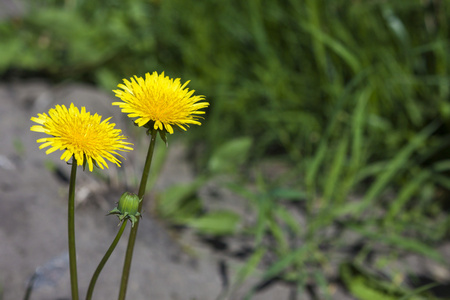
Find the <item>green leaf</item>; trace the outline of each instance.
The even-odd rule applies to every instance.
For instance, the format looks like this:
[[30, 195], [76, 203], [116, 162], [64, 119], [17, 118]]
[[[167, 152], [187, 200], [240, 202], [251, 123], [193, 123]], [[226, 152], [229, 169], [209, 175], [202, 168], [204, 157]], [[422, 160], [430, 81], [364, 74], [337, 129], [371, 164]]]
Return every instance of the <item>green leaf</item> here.
[[265, 272], [262, 277], [262, 281], [275, 277], [281, 273], [290, 266], [295, 263], [301, 262], [307, 259], [307, 257], [311, 255], [313, 251], [316, 247], [316, 244], [310, 243], [302, 246], [294, 250], [280, 258], [280, 259], [267, 268]]
[[388, 292], [384, 290], [377, 284], [377, 279], [370, 277], [366, 274], [359, 272], [354, 268], [348, 264], [342, 264], [340, 267], [340, 275], [351, 294], [359, 299], [364, 300], [373, 300], [378, 299], [393, 300], [398, 298], [391, 296]]
[[372, 203], [386, 188], [400, 171], [407, 167], [410, 160], [410, 158], [417, 149], [422, 146], [432, 133], [436, 130], [438, 126], [437, 122], [433, 122], [426, 127], [420, 132], [405, 146], [399, 151], [395, 157], [386, 164], [386, 168], [378, 175], [374, 183], [370, 187], [361, 202], [356, 205], [342, 208], [337, 210], [337, 215], [354, 214], [356, 215], [361, 213], [365, 209], [369, 207]]
[[240, 269], [239, 270], [236, 276], [236, 280], [237, 284], [238, 284], [242, 283], [245, 279], [253, 273], [262, 259], [267, 250], [267, 249], [262, 247], [255, 250], [255, 251], [247, 261], [247, 263]]
[[304, 23], [302, 27], [311, 34], [314, 39], [322, 43], [328, 47], [344, 60], [352, 70], [355, 74], [356, 73], [361, 70], [361, 65], [359, 61], [357, 56], [353, 54], [351, 50], [342, 43], [341, 43], [336, 39], [326, 33], [312, 24], [306, 24]]
[[334, 194], [339, 186], [338, 187], [339, 182], [339, 178], [342, 177], [342, 173], [344, 170], [344, 163], [346, 158], [347, 152], [347, 138], [344, 137], [340, 143], [335, 153], [334, 154], [334, 158], [329, 169], [328, 170], [326, 178], [323, 197], [327, 204], [333, 198]]
[[306, 171], [306, 184], [310, 190], [309, 192], [311, 192], [311, 190], [315, 185], [317, 178], [316, 176], [325, 157], [329, 146], [325, 138], [323, 138], [320, 144], [318, 149], [315, 154], [308, 166]]
[[250, 148], [252, 144], [252, 139], [248, 137], [241, 137], [233, 140], [221, 146], [212, 156], [209, 162], [208, 167], [211, 172], [216, 173], [221, 173], [234, 172], [240, 165], [244, 163], [247, 158]]
[[398, 300], [405, 300], [416, 299], [415, 295], [416, 296], [418, 296], [418, 295], [427, 291], [437, 286], [439, 286], [439, 283], [435, 282], [436, 283], [432, 283], [424, 285], [406, 294]]
[[444, 160], [437, 162], [433, 165], [433, 169], [438, 172], [442, 172], [449, 171], [450, 169], [450, 159], [445, 159], [447, 160]]
[[273, 199], [274, 198], [291, 201], [303, 201], [307, 199], [307, 195], [305, 192], [298, 189], [288, 188], [282, 187], [278, 187], [273, 189], [270, 191], [270, 195]]
[[360, 95], [358, 95], [357, 103], [353, 114], [352, 127], [351, 126], [352, 136], [351, 153], [350, 164], [352, 171], [358, 170], [361, 166], [363, 153], [362, 152], [364, 141], [363, 132], [365, 125], [367, 117], [367, 104], [371, 95], [371, 89], [367, 88], [362, 91]]
[[444, 261], [440, 253], [426, 244], [419, 241], [404, 237], [396, 234], [392, 232], [389, 233], [385, 232], [378, 232], [364, 227], [356, 226], [349, 226], [350, 229], [354, 230], [367, 237], [379, 242], [396, 247], [401, 249], [418, 253], [426, 256], [436, 261], [441, 263]]
[[186, 225], [196, 229], [201, 233], [207, 234], [218, 235], [224, 235], [231, 234], [235, 232], [238, 226], [240, 220], [240, 216], [235, 213], [228, 211], [214, 211], [198, 218], [192, 219], [186, 221]]
[[395, 217], [399, 215], [406, 204], [419, 190], [423, 188], [424, 184], [430, 177], [431, 173], [426, 171], [420, 171], [407, 183], [402, 187], [396, 198], [392, 202], [387, 213], [386, 220], [387, 223], [391, 222], [395, 222]]
[[298, 235], [302, 232], [302, 228], [299, 222], [298, 218], [296, 218], [292, 215], [290, 211], [288, 210], [283, 206], [279, 205], [276, 209], [276, 214], [279, 218], [285, 222], [289, 229], [293, 231], [294, 233]]
[[189, 184], [181, 184], [172, 186], [157, 197], [157, 203], [156, 210], [159, 215], [164, 218], [175, 219], [182, 220], [180, 219], [190, 218], [196, 215], [200, 212], [201, 205], [200, 201], [196, 197], [196, 192], [199, 186], [203, 182], [199, 181], [195, 181]]
[[431, 123], [413, 138], [408, 145], [405, 146], [388, 165], [385, 172], [379, 176], [374, 183], [370, 188], [362, 201], [366, 207], [384, 190], [384, 189], [390, 182], [395, 175], [403, 168], [407, 165], [407, 161], [411, 156], [427, 139], [436, 129], [439, 125], [436, 123]]

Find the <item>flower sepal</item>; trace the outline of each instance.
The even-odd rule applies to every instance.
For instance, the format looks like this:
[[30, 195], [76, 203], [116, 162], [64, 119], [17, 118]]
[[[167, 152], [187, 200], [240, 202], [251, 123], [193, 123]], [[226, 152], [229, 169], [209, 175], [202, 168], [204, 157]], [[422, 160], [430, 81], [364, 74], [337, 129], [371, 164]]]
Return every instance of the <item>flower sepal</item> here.
[[[157, 127], [155, 127], [155, 121], [151, 120], [150, 121], [146, 123], [143, 127], [147, 129], [146, 132], [146, 133], [149, 137], [151, 135], [153, 130], [155, 130], [158, 132], [161, 139], [165, 144], [167, 148], [168, 146], [168, 142], [166, 134], [167, 133], [171, 134], [169, 133], [164, 126], [163, 129], [161, 129]], [[139, 126], [135, 123], [133, 123], [137, 126]]]
[[160, 136], [163, 142], [165, 143], [166, 147], [168, 147], [168, 143], [166, 135], [166, 132], [168, 131], [164, 130], [158, 130]]
[[139, 210], [139, 204], [142, 200], [135, 194], [128, 192], [122, 193], [122, 195], [118, 203], [117, 207], [116, 207], [107, 214], [109, 215], [114, 214], [118, 216], [120, 223], [127, 219], [131, 220], [132, 228], [134, 225], [137, 221], [139, 217], [142, 217], [138, 210]]
[[[88, 163], [88, 159], [84, 153], [83, 157], [82, 170], [84, 171], [86, 170], [86, 166]], [[92, 165], [97, 168], [100, 168], [96, 160], [92, 160]]]

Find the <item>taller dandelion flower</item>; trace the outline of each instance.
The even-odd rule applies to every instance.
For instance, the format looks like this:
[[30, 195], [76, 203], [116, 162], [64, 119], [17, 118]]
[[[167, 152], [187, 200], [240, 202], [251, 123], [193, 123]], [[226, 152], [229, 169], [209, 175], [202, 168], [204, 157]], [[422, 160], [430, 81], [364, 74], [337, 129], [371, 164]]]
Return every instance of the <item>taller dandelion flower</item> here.
[[200, 110], [209, 106], [209, 102], [201, 102], [205, 96], [193, 96], [194, 90], [189, 91], [186, 87], [189, 81], [186, 82], [182, 85], [179, 78], [174, 80], [164, 75], [163, 71], [159, 76], [157, 72], [145, 73], [145, 79], [136, 76], [129, 81], [124, 79], [124, 83], [117, 86], [123, 90], [113, 90], [116, 96], [124, 102], [113, 102], [112, 104], [120, 107], [123, 113], [127, 113], [130, 118], [136, 118], [135, 123], [140, 127], [145, 126], [150, 129], [152, 124], [155, 130], [165, 130], [172, 135], [174, 124], [184, 130], [191, 124], [202, 125], [199, 121], [200, 116], [206, 112]]
[[[123, 113], [127, 114], [131, 118], [136, 118], [134, 122], [138, 126], [147, 128], [147, 134], [151, 134], [151, 138], [143, 171], [137, 199], [143, 199], [146, 189], [146, 185], [151, 164], [157, 133], [158, 133], [167, 146], [166, 132], [172, 134], [174, 130], [172, 126], [177, 126], [185, 131], [190, 124], [201, 125], [200, 120], [205, 112], [201, 110], [208, 107], [210, 103], [203, 101], [205, 96], [194, 96], [194, 90], [189, 91], [187, 87], [188, 81], [181, 85], [180, 79], [172, 79], [162, 73], [153, 72], [152, 74], [146, 73], [144, 78], [135, 76], [129, 80], [123, 79], [124, 83], [117, 86], [121, 89], [113, 90], [116, 96], [123, 101], [111, 103], [120, 107]], [[136, 219], [135, 224], [131, 229], [128, 242], [122, 274], [118, 300], [124, 300], [126, 296], [127, 287], [135, 242], [139, 225], [139, 219]], [[144, 201], [140, 201], [137, 212], [141, 214]]]
[[101, 121], [101, 116], [97, 114], [91, 115], [83, 106], [80, 110], [71, 103], [69, 109], [62, 105], [58, 105], [54, 108], [50, 109], [48, 113], [38, 114], [38, 117], [32, 117], [31, 120], [39, 124], [31, 127], [31, 131], [46, 133], [52, 137], [41, 138], [36, 141], [39, 143], [44, 143], [39, 146], [40, 149], [50, 147], [45, 153], [48, 154], [58, 150], [66, 150], [61, 156], [61, 160], [67, 161], [72, 157], [74, 157], [78, 165], [85, 165], [87, 161], [90, 171], [93, 171], [93, 167], [94, 163], [102, 169], [108, 168], [105, 158], [120, 167], [120, 161], [116, 156], [123, 157], [115, 151], [127, 151], [132, 150], [131, 143], [123, 142], [126, 138], [121, 135], [121, 130], [114, 128], [115, 124], [108, 122], [110, 118]]

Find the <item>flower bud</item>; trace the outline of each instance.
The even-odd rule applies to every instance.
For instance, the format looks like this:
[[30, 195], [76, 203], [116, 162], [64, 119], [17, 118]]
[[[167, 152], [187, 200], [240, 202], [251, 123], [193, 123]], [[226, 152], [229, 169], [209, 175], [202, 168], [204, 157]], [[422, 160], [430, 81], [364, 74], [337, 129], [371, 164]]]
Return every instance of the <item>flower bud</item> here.
[[138, 210], [139, 210], [139, 206], [140, 200], [138, 196], [130, 192], [126, 192], [122, 194], [118, 204], [119, 205], [109, 212], [109, 214], [116, 214], [121, 222], [125, 219], [130, 219], [133, 228], [134, 224], [141, 215]]
[[130, 215], [135, 215], [138, 211], [139, 203], [140, 201], [137, 195], [134, 194], [129, 192], [124, 192], [126, 193], [123, 193], [119, 201], [118, 205], [118, 209], [122, 214], [127, 213]]

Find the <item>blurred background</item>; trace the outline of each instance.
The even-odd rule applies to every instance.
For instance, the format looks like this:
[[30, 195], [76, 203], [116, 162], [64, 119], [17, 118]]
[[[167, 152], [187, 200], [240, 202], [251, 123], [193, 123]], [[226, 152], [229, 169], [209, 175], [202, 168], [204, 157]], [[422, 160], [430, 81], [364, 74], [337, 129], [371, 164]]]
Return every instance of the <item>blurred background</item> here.
[[[190, 231], [206, 246], [222, 255], [221, 268], [224, 289], [209, 299], [258, 299], [258, 293], [276, 284], [288, 287], [287, 299], [338, 299], [336, 290], [343, 299], [450, 299], [449, 189], [450, 185], [450, 93], [449, 70], [450, 4], [449, 0], [370, 1], [348, 0], [249, 0], [245, 1], [117, 0], [16, 1], [2, 0], [0, 8], [0, 78], [5, 84], [39, 78], [49, 84], [82, 83], [110, 94], [122, 79], [155, 71], [189, 82], [188, 87], [205, 96], [210, 105], [201, 126], [191, 127], [186, 134], [177, 133], [168, 141], [185, 147], [185, 159], [194, 170], [190, 183], [172, 184], [157, 194], [149, 211], [178, 236]], [[245, 290], [240, 298], [232, 294], [244, 284]], [[127, 186], [135, 186], [138, 180], [128, 180]], [[235, 264], [233, 268], [226, 267], [231, 260]]]

